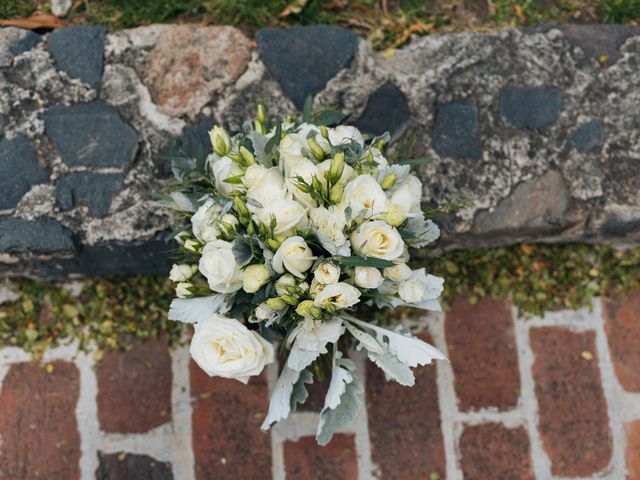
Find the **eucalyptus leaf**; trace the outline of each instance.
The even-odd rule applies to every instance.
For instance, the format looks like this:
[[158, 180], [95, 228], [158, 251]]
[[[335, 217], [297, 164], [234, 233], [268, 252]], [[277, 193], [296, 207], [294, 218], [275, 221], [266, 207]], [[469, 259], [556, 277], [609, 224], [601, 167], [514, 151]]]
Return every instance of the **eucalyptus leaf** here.
[[311, 121], [311, 117], [313, 102], [313, 97], [310, 95], [308, 95], [305, 100], [303, 107], [303, 122], [308, 123], [312, 122]]
[[395, 264], [391, 261], [383, 259], [374, 258], [370, 257], [351, 256], [349, 257], [336, 257], [336, 260], [341, 264], [345, 266], [362, 266], [367, 267], [382, 268], [393, 267]]
[[237, 239], [233, 241], [232, 247], [232, 251], [236, 262], [240, 267], [244, 267], [250, 262], [252, 257], [252, 253], [250, 247], [242, 239]]

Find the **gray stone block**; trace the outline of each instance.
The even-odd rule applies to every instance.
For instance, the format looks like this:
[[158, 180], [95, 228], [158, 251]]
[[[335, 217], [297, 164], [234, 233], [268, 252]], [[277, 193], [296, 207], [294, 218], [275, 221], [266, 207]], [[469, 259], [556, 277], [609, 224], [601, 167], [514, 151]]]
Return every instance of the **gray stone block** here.
[[594, 119], [580, 126], [571, 134], [570, 139], [573, 146], [581, 153], [587, 153], [599, 150], [602, 146], [604, 142], [604, 134], [602, 121], [598, 119]]
[[436, 117], [435, 126], [432, 138], [432, 146], [439, 155], [456, 158], [462, 158], [478, 160], [482, 157], [482, 149], [477, 110], [475, 106], [467, 100], [459, 100], [438, 106]]
[[500, 93], [500, 111], [502, 116], [508, 125], [517, 128], [529, 128], [543, 130], [548, 126], [554, 123], [558, 116], [562, 108], [563, 100], [563, 94], [556, 88], [547, 86], [543, 87], [507, 88]]
[[325, 25], [308, 26], [283, 29], [266, 28], [261, 30], [255, 35], [262, 60], [279, 82], [282, 88], [298, 109], [302, 109], [307, 96], [320, 92], [331, 79], [341, 70], [349, 65], [357, 49], [358, 37], [351, 31], [337, 27]]
[[25, 193], [29, 190], [32, 185], [48, 181], [50, 176], [50, 170], [38, 167], [37, 153], [25, 138], [19, 137], [12, 140], [0, 140], [0, 210], [10, 209], [14, 208]]
[[44, 113], [46, 135], [51, 139], [66, 163], [73, 166], [127, 168], [134, 159], [138, 143], [138, 135], [135, 129], [121, 119], [116, 109], [102, 102], [96, 102], [77, 104], [69, 107], [63, 106], [56, 106], [49, 109]]
[[58, 202], [63, 210], [67, 210], [79, 206], [87, 206], [89, 210], [90, 215], [97, 217], [103, 217], [107, 215], [113, 197], [119, 192], [122, 187], [124, 176], [123, 174], [105, 174], [84, 172], [80, 172], [65, 176], [59, 179], [56, 188]]
[[410, 113], [406, 97], [402, 91], [395, 85], [387, 83], [375, 91], [368, 99], [365, 109], [362, 114], [353, 124], [364, 132], [376, 135], [380, 135], [387, 131], [392, 133], [400, 129], [410, 118]]
[[75, 251], [75, 246], [72, 240], [71, 232], [55, 220], [48, 218], [41, 218], [34, 221], [16, 218], [0, 220], [0, 252], [11, 254], [20, 253], [49, 254]]
[[106, 28], [99, 26], [75, 26], [55, 30], [48, 36], [47, 47], [59, 69], [67, 73], [70, 77], [79, 79], [97, 90], [100, 85], [103, 67], [104, 51], [104, 43]]

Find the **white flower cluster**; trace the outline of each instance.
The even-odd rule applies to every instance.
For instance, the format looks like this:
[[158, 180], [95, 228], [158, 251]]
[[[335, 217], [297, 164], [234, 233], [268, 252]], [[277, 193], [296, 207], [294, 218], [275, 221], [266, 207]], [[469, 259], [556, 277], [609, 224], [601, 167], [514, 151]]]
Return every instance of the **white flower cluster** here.
[[337, 344], [365, 348], [370, 359], [392, 378], [405, 385], [413, 385], [411, 368], [445, 357], [433, 347], [412, 336], [394, 332], [356, 318], [359, 311], [402, 305], [439, 311], [438, 299], [443, 289], [443, 279], [409, 267], [410, 247], [422, 247], [438, 238], [439, 230], [421, 211], [422, 183], [405, 164], [390, 164], [383, 152], [388, 135], [368, 141], [352, 126], [327, 127], [310, 123], [280, 123], [268, 130], [263, 108], [259, 106], [257, 119], [232, 138], [219, 126], [210, 131], [213, 153], [203, 161], [194, 160], [174, 169], [179, 185], [169, 194], [174, 208], [190, 216], [190, 224], [175, 236], [185, 254], [185, 263], [173, 266], [169, 277], [175, 282], [177, 299], [172, 304], [169, 318], [196, 324], [190, 352], [197, 364], [209, 374], [246, 381], [274, 360], [273, 347], [264, 337], [281, 336], [289, 354], [272, 399], [264, 428], [281, 419], [306, 398], [305, 384], [324, 355], [332, 366], [332, 379], [318, 429], [318, 442], [326, 443], [341, 421], [354, 415], [362, 391], [349, 359], [344, 358]]

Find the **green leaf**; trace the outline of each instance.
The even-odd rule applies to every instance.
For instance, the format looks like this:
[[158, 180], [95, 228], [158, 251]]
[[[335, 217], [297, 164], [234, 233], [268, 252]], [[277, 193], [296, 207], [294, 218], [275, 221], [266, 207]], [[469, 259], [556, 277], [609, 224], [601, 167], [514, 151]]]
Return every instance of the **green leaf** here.
[[395, 264], [391, 261], [383, 259], [374, 258], [370, 257], [350, 256], [351, 257], [335, 257], [338, 262], [345, 266], [362, 266], [367, 267], [382, 268], [393, 267]]
[[238, 176], [227, 177], [227, 178], [223, 180], [223, 182], [231, 184], [242, 184], [242, 178], [245, 176], [243, 175], [236, 175]]
[[321, 112], [314, 117], [314, 123], [317, 125], [334, 126], [340, 123], [346, 116], [341, 112], [336, 110], [326, 110]]
[[303, 120], [306, 124], [311, 122], [311, 117], [313, 101], [313, 97], [310, 95], [308, 95], [305, 100], [303, 108]]
[[280, 139], [282, 132], [282, 125], [279, 121], [276, 126], [276, 130], [274, 136], [270, 138], [265, 147], [265, 151], [267, 155], [271, 155], [276, 145], [279, 145]]

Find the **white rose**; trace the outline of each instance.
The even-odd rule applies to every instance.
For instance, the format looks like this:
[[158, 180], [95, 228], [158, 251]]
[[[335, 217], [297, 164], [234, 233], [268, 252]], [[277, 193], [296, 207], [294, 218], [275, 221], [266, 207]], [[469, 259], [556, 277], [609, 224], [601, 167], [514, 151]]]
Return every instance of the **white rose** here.
[[392, 194], [390, 200], [391, 204], [399, 206], [406, 216], [412, 216], [421, 212], [421, 207], [420, 203], [422, 196], [422, 184], [416, 176], [410, 175], [405, 180]]
[[310, 194], [302, 191], [298, 187], [298, 177], [302, 178], [306, 184], [311, 185], [313, 177], [319, 178], [321, 174], [317, 166], [310, 160], [306, 159], [302, 159], [290, 168], [285, 182], [288, 190], [298, 202], [308, 208], [316, 205]]
[[397, 230], [383, 221], [377, 220], [366, 222], [359, 226], [351, 235], [351, 240], [352, 246], [355, 252], [366, 256], [388, 260], [395, 260], [403, 254], [405, 247], [404, 241]]
[[287, 273], [278, 278], [278, 279], [275, 283], [275, 287], [277, 295], [280, 296], [286, 295], [291, 293], [287, 287], [293, 287], [297, 285], [297, 281], [293, 275]]
[[332, 306], [336, 309], [344, 309], [352, 306], [356, 304], [360, 301], [361, 292], [353, 286], [343, 282], [339, 282], [334, 284], [328, 285], [320, 292], [315, 296], [314, 305], [318, 307], [325, 308], [328, 306]]
[[257, 214], [259, 220], [268, 227], [274, 217], [276, 221], [276, 225], [274, 232], [276, 235], [291, 231], [296, 228], [305, 228], [308, 224], [308, 220], [305, 208], [299, 203], [294, 200], [284, 199], [267, 202], [264, 206]]
[[191, 290], [194, 286], [192, 283], [188, 282], [181, 282], [176, 285], [175, 292], [177, 297], [180, 298], [188, 298], [192, 296], [193, 296], [193, 294]]
[[273, 268], [278, 273], [284, 273], [285, 269], [297, 277], [304, 278], [303, 272], [307, 271], [312, 265], [316, 257], [313, 256], [313, 253], [301, 236], [295, 236], [289, 238], [283, 242], [276, 252], [273, 258]]
[[170, 271], [169, 277], [171, 281], [176, 282], [185, 282], [189, 280], [197, 271], [198, 267], [196, 265], [180, 264], [174, 264]]
[[298, 162], [307, 158], [303, 153], [303, 149], [308, 148], [307, 142], [306, 138], [299, 134], [293, 133], [289, 133], [284, 136], [279, 145], [280, 165], [286, 175], [292, 167]]
[[240, 175], [243, 173], [241, 167], [235, 162], [228, 157], [224, 156], [216, 159], [212, 162], [211, 167], [214, 176], [216, 189], [218, 193], [224, 196], [229, 196], [232, 191], [243, 188], [243, 184], [233, 184], [225, 182], [224, 180], [230, 177], [235, 177]]
[[[284, 199], [286, 191], [284, 182], [284, 178], [278, 168], [274, 167], [267, 169], [258, 165], [254, 165], [248, 168], [245, 174], [245, 179], [250, 174], [249, 181], [244, 184], [249, 187], [247, 191], [247, 198], [254, 200], [263, 207], [268, 205], [273, 201]], [[254, 213], [257, 209], [250, 201], [247, 206]], [[255, 166], [263, 170], [252, 170]]]
[[198, 209], [191, 218], [192, 228], [193, 233], [196, 238], [203, 242], [210, 242], [216, 240], [221, 233], [218, 223], [221, 206], [212, 199], [207, 199], [205, 203], [201, 206]]
[[210, 317], [202, 320], [194, 325], [194, 333], [190, 347], [190, 352], [193, 359], [209, 376], [217, 376], [225, 378], [236, 379], [246, 384], [250, 377], [261, 373], [265, 365], [274, 361], [274, 353], [273, 346], [256, 332], [250, 330], [237, 320], [220, 316], [215, 314]]
[[314, 272], [314, 279], [321, 283], [326, 285], [331, 284], [337, 283], [339, 279], [340, 275], [340, 269], [339, 267], [328, 262], [323, 262], [318, 266]]
[[401, 282], [398, 287], [398, 294], [401, 299], [408, 304], [420, 308], [437, 311], [442, 311], [438, 299], [443, 290], [444, 279], [425, 273], [425, 269], [421, 268], [412, 272], [411, 276], [407, 279]]
[[384, 276], [390, 280], [398, 282], [408, 279], [411, 275], [412, 271], [406, 263], [401, 263], [390, 267], [384, 268]]
[[271, 316], [275, 311], [268, 306], [265, 302], [263, 302], [257, 306], [254, 312], [254, 316], [259, 320], [263, 321], [269, 319]]
[[243, 274], [243, 290], [248, 293], [256, 293], [263, 285], [269, 281], [269, 273], [265, 265], [261, 264], [253, 264], [255, 265], [250, 265], [245, 268]]
[[375, 178], [368, 174], [361, 175], [350, 181], [345, 188], [343, 200], [350, 207], [354, 216], [364, 209], [369, 215], [379, 215], [384, 214], [388, 204], [388, 199], [384, 191], [378, 183]]
[[349, 256], [351, 253], [347, 238], [343, 230], [346, 224], [346, 218], [344, 213], [344, 209], [336, 206], [330, 206], [329, 209], [323, 207], [315, 208], [310, 211], [310, 218], [315, 228], [318, 239], [323, 248], [333, 255]]
[[199, 264], [199, 270], [208, 280], [209, 288], [213, 291], [220, 293], [230, 293], [235, 292], [242, 288], [243, 280], [243, 273], [240, 267], [236, 262], [231, 243], [223, 240], [218, 240], [206, 244], [202, 251], [202, 255]]
[[363, 147], [364, 143], [364, 139], [360, 131], [356, 128], [352, 126], [341, 125], [334, 128], [327, 129], [330, 143], [335, 146], [354, 141]]
[[249, 189], [257, 185], [266, 174], [268, 169], [263, 166], [258, 164], [250, 165], [246, 170], [241, 182]]
[[377, 268], [372, 267], [356, 266], [354, 273], [354, 279], [356, 286], [361, 288], [374, 289], [379, 287], [383, 283], [384, 279], [381, 273]]

